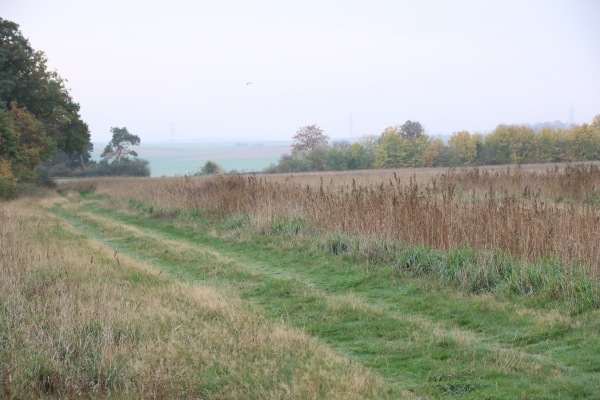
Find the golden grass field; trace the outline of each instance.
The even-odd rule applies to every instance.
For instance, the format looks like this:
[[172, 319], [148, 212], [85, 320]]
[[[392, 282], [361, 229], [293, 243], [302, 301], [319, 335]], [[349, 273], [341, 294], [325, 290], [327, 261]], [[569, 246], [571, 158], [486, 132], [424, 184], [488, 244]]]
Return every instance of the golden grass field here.
[[263, 399], [464, 398], [586, 398], [600, 388], [597, 377], [600, 354], [597, 317], [600, 306], [600, 164], [585, 164], [437, 169], [420, 169], [286, 175], [245, 175], [167, 178], [107, 178], [63, 181], [56, 192], [0, 204], [0, 398], [258, 398]]

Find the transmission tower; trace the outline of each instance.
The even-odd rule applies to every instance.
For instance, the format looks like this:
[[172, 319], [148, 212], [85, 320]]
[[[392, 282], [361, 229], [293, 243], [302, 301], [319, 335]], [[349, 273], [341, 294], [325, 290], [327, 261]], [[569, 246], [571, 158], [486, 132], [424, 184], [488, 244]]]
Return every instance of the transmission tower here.
[[569, 127], [573, 127], [574, 125], [574, 112], [572, 104], [570, 105], [569, 114]]

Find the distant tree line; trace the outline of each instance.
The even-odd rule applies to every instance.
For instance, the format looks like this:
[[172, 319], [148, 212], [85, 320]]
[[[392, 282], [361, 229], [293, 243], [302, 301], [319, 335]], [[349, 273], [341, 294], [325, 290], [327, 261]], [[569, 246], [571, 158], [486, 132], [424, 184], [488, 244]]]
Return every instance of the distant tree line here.
[[440, 139], [428, 137], [419, 121], [409, 121], [399, 126], [390, 126], [379, 135], [366, 136], [353, 144], [345, 141], [329, 143], [329, 138], [320, 127], [313, 125], [300, 128], [293, 137], [294, 142], [290, 154], [283, 155], [277, 164], [268, 168], [268, 172], [344, 171], [342, 170], [416, 167], [444, 167], [513, 164], [565, 162], [600, 160], [600, 114], [593, 119], [591, 124], [574, 125], [568, 128], [555, 128], [546, 126], [538, 130], [526, 125], [500, 125], [489, 134], [473, 134], [467, 131], [456, 132], [445, 142]]

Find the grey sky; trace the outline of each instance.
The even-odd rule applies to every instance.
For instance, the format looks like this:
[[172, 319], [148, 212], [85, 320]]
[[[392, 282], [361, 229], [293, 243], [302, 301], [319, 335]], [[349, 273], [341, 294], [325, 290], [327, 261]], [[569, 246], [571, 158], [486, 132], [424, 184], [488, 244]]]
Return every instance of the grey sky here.
[[498, 124], [560, 120], [568, 122], [572, 105], [574, 122], [590, 122], [600, 109], [600, 0], [405, 1], [277, 0], [230, 1], [78, 0], [0, 0], [1, 17], [17, 22], [34, 49], [45, 51], [51, 67], [67, 80], [75, 101], [80, 102], [82, 118], [90, 125], [93, 141], [109, 141], [111, 126], [125, 126], [146, 141], [170, 141], [173, 121], [176, 141], [275, 139], [289, 140], [299, 126], [318, 124], [333, 138], [380, 134], [387, 126], [401, 124], [409, 119], [420, 121], [431, 135], [448, 135], [456, 131], [489, 132]]

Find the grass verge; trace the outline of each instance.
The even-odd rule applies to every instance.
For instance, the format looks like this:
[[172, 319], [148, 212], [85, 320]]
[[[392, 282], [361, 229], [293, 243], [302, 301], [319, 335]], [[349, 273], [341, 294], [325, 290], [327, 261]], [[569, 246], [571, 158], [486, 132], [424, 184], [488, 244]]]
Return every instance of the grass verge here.
[[[0, 397], [9, 399], [90, 397], [97, 398], [370, 398], [385, 397], [388, 390], [381, 379], [361, 366], [341, 357], [300, 330], [268, 318], [246, 307], [233, 291], [222, 285], [191, 284], [161, 270], [165, 263], [140, 262], [135, 253], [116, 250], [127, 237], [112, 237], [106, 232], [94, 239], [36, 206], [20, 202], [0, 203], [0, 379]], [[216, 269], [226, 268], [217, 258], [204, 257], [197, 268]]]

